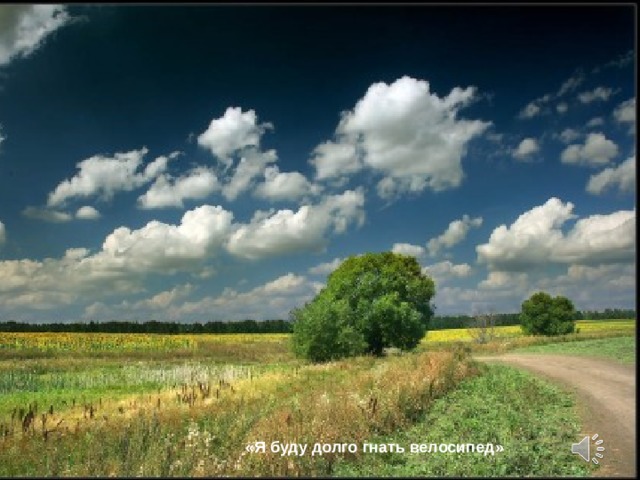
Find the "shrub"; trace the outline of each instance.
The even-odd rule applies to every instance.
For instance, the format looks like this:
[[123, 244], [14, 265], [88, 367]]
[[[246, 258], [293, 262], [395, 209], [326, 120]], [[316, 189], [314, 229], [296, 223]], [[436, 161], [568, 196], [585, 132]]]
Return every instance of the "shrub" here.
[[576, 313], [573, 303], [567, 298], [562, 296], [552, 297], [548, 294], [544, 292], [539, 292], [534, 294], [527, 300], [523, 302], [520, 316], [523, 333], [537, 335], [545, 335], [549, 336], [566, 334], [574, 332]]

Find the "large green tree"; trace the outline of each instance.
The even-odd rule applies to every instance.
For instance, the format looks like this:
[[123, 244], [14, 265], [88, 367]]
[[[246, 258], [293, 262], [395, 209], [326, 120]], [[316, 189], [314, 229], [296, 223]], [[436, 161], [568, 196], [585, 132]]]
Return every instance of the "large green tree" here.
[[563, 296], [552, 297], [548, 294], [544, 292], [537, 292], [527, 300], [523, 302], [520, 317], [521, 323], [521, 327], [524, 333], [536, 335], [560, 335], [574, 332], [575, 328], [576, 311], [572, 302], [567, 298]]
[[314, 299], [303, 307], [292, 311], [293, 329], [293, 349], [297, 355], [315, 361], [324, 361], [367, 353], [381, 355], [385, 347], [395, 347], [407, 350], [415, 348], [423, 337], [433, 314], [432, 299], [435, 293], [434, 281], [423, 272], [415, 257], [386, 252], [349, 257], [328, 277], [327, 284]]

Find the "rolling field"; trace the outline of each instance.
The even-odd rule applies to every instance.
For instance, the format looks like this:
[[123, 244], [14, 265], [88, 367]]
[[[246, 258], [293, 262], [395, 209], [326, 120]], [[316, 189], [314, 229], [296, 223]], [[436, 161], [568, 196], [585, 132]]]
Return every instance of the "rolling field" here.
[[[497, 395], [508, 399], [524, 386], [541, 399], [541, 412], [558, 402], [569, 405], [570, 399], [560, 400], [543, 385], [499, 369], [479, 367], [468, 354], [475, 348], [491, 351], [552, 342], [548, 339], [521, 336], [518, 327], [498, 327], [497, 338], [485, 345], [475, 345], [469, 332], [463, 329], [430, 332], [416, 352], [381, 358], [362, 357], [313, 366], [292, 357], [287, 334], [172, 335], [0, 333], [0, 476], [319, 476], [366, 473], [381, 458], [390, 475], [420, 475], [414, 460], [406, 459], [406, 468], [391, 468], [398, 458], [382, 456], [377, 460], [362, 451], [334, 451], [314, 455], [285, 455], [268, 450], [272, 442], [307, 444], [357, 444], [373, 441], [416, 440], [452, 428], [435, 417], [455, 415], [442, 409], [441, 401], [465, 409], [481, 401], [488, 387], [470, 381], [483, 377]], [[522, 473], [546, 461], [548, 474], [587, 474], [577, 465], [546, 450], [527, 459], [513, 453], [487, 463], [476, 458], [460, 464], [462, 475]], [[517, 409], [509, 414], [506, 425], [487, 411], [486, 423], [465, 425], [466, 440], [509, 442], [507, 433], [529, 425], [531, 419]], [[579, 333], [553, 340], [588, 346], [593, 339], [635, 335], [635, 321], [578, 321]], [[541, 438], [553, 443], [555, 433], [542, 424], [527, 433], [532, 449]], [[578, 427], [569, 410], [563, 410], [563, 436], [569, 436]], [[259, 441], [268, 445], [265, 453], [249, 452], [247, 446]], [[455, 397], [458, 385], [470, 385], [468, 397]], [[491, 438], [486, 433], [501, 429], [507, 437]]]

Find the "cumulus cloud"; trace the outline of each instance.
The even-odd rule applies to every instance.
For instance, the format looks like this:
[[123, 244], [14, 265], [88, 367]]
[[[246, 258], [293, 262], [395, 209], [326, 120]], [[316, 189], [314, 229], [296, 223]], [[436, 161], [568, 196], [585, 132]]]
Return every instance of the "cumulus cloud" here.
[[136, 310], [165, 310], [176, 303], [176, 302], [185, 298], [192, 293], [195, 289], [193, 285], [189, 283], [177, 286], [169, 290], [163, 291], [149, 298], [133, 303], [132, 308]]
[[311, 184], [306, 177], [298, 172], [280, 172], [278, 167], [274, 165], [266, 168], [264, 171], [264, 182], [258, 185], [254, 192], [256, 197], [274, 201], [296, 200], [311, 194], [318, 194], [320, 191], [319, 186]]
[[605, 191], [611, 189], [616, 189], [622, 193], [629, 193], [634, 191], [636, 182], [636, 159], [634, 155], [614, 168], [607, 168], [599, 173], [591, 176], [586, 188], [587, 192], [596, 195], [600, 195]]
[[478, 283], [478, 288], [485, 290], [515, 289], [520, 291], [525, 288], [528, 282], [528, 277], [526, 273], [509, 272], [499, 271], [492, 271], [488, 273], [487, 278]]
[[269, 123], [258, 123], [258, 119], [254, 109], [243, 112], [240, 107], [228, 107], [222, 117], [213, 119], [207, 129], [197, 137], [198, 144], [207, 149], [216, 157], [228, 167], [232, 164], [232, 154], [247, 147], [259, 147], [262, 135], [269, 129], [274, 127]]
[[587, 137], [584, 145], [576, 144], [569, 145], [561, 154], [561, 163], [588, 166], [599, 166], [607, 164], [613, 158], [618, 154], [618, 147], [614, 142], [606, 138], [604, 134], [600, 133], [590, 133]]
[[435, 264], [423, 267], [422, 272], [435, 280], [438, 285], [445, 283], [448, 279], [456, 277], [460, 278], [469, 276], [472, 272], [471, 266], [466, 263], [458, 264], [454, 264], [448, 260], [441, 262]]
[[184, 208], [184, 200], [198, 200], [206, 198], [214, 192], [221, 189], [216, 174], [209, 168], [200, 166], [194, 168], [188, 172], [177, 178], [173, 178], [165, 173], [157, 177], [155, 181], [151, 186], [148, 191], [138, 198], [138, 203], [141, 208], [146, 209], [151, 209], [171, 207]]
[[404, 255], [414, 256], [420, 259], [426, 252], [425, 248], [421, 246], [407, 243], [394, 243], [392, 248], [392, 252]]
[[277, 160], [277, 156], [274, 150], [263, 152], [253, 149], [246, 149], [231, 177], [222, 188], [222, 193], [225, 198], [230, 201], [235, 200], [238, 196], [252, 187], [255, 182], [255, 179], [264, 173], [267, 166]]
[[591, 91], [586, 91], [579, 94], [578, 98], [580, 102], [586, 104], [591, 103], [595, 101], [607, 101], [611, 97], [614, 92], [611, 88], [602, 87], [598, 87]]
[[63, 223], [71, 221], [73, 217], [68, 213], [52, 209], [33, 206], [28, 206], [21, 212], [24, 216], [31, 219], [40, 220], [52, 223]]
[[197, 314], [205, 314], [210, 315], [213, 311], [222, 319], [236, 319], [253, 318], [259, 320], [274, 318], [286, 318], [289, 312], [295, 307], [299, 306], [312, 299], [322, 287], [322, 283], [309, 281], [306, 277], [289, 273], [245, 292], [239, 292], [235, 289], [227, 288], [218, 296], [208, 296], [196, 301], [190, 302], [171, 308], [172, 315], [182, 317]]
[[452, 221], [444, 232], [437, 237], [430, 239], [426, 245], [431, 256], [435, 256], [442, 248], [449, 248], [463, 241], [471, 228], [482, 226], [483, 219], [479, 217], [473, 219], [465, 214], [461, 219]]
[[579, 132], [574, 129], [569, 128], [565, 128], [558, 136], [563, 143], [568, 144], [575, 140], [577, 140], [581, 135]]
[[49, 36], [55, 31], [68, 23], [71, 19], [64, 5], [3, 5], [0, 11], [0, 67], [9, 64], [13, 59], [27, 57], [40, 47]]
[[459, 112], [476, 98], [475, 89], [471, 87], [464, 89], [456, 87], [447, 95], [443, 97], [431, 92], [428, 81], [418, 80], [405, 76], [390, 84], [381, 82], [371, 85], [363, 98], [358, 101], [354, 109], [343, 113], [335, 135], [343, 141], [323, 144], [316, 148], [312, 162], [316, 167], [318, 179], [357, 171], [361, 165], [385, 176], [377, 190], [379, 195], [387, 199], [408, 192], [420, 192], [427, 188], [438, 191], [459, 186], [463, 177], [461, 161], [466, 153], [469, 141], [483, 133], [491, 123], [478, 120], [458, 119]]
[[539, 145], [535, 138], [525, 138], [519, 143], [518, 147], [514, 150], [513, 155], [517, 160], [524, 161], [530, 158], [531, 156], [539, 151]]
[[586, 264], [613, 263], [621, 261], [632, 261], [635, 256], [635, 211], [620, 211], [607, 215], [595, 215], [578, 220], [568, 232], [564, 233], [561, 228], [567, 221], [577, 218], [573, 211], [574, 205], [570, 202], [564, 203], [554, 196], [544, 204], [533, 208], [523, 214], [510, 226], [502, 225], [493, 230], [488, 243], [476, 246], [479, 262], [487, 264], [491, 270], [502, 271], [525, 271], [553, 263], [560, 264]]
[[354, 223], [361, 225], [364, 221], [364, 194], [362, 190], [347, 190], [344, 194], [328, 196], [317, 205], [303, 205], [295, 212], [288, 209], [268, 212], [258, 211], [249, 224], [239, 226], [230, 237], [227, 246], [228, 251], [236, 256], [253, 259], [304, 251], [321, 251], [327, 243], [327, 233], [344, 233], [349, 224]]
[[636, 102], [635, 98], [632, 98], [623, 102], [617, 106], [613, 113], [614, 118], [617, 122], [621, 124], [625, 124], [629, 125], [629, 134], [635, 134], [636, 114]]
[[100, 252], [91, 258], [96, 267], [103, 267], [112, 270], [146, 273], [152, 272], [169, 273], [188, 270], [198, 266], [203, 260], [211, 256], [222, 246], [231, 229], [233, 214], [219, 206], [203, 205], [185, 212], [179, 225], [167, 224], [154, 220], [137, 230], [132, 230], [127, 227], [119, 227], [106, 237]]
[[100, 214], [98, 210], [91, 206], [81, 206], [77, 211], [75, 217], [82, 220], [94, 220], [100, 218]]
[[558, 104], [557, 103], [556, 109], [558, 113], [563, 114], [567, 112], [568, 110], [568, 105], [566, 102], [562, 102]]
[[47, 205], [51, 207], [60, 207], [69, 199], [78, 197], [83, 198], [94, 196], [107, 200], [112, 198], [118, 191], [130, 191], [147, 183], [166, 170], [169, 160], [176, 157], [179, 153], [175, 152], [168, 157], [162, 156], [157, 158], [146, 166], [144, 170], [137, 172], [138, 168], [142, 165], [143, 158], [148, 152], [148, 148], [121, 153], [117, 153], [112, 157], [97, 155], [84, 160], [76, 164], [79, 171], [75, 176], [62, 182], [49, 194]]
[[357, 152], [355, 144], [351, 143], [346, 139], [337, 142], [329, 141], [325, 142], [317, 146], [314, 150], [310, 163], [316, 168], [316, 179], [321, 180], [348, 175], [358, 172], [364, 166]]
[[328, 275], [340, 266], [344, 259], [340, 258], [336, 258], [329, 262], [322, 263], [313, 267], [309, 268], [308, 272], [313, 275]]
[[601, 117], [595, 117], [588, 121], [587, 126], [588, 127], [595, 127], [604, 125], [604, 119]]

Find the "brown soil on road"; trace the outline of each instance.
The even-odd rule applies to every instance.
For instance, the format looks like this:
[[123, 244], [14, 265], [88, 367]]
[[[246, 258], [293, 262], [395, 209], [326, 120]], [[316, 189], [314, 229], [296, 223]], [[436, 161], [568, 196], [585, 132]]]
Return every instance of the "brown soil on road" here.
[[[594, 476], [603, 477], [636, 477], [636, 372], [635, 365], [628, 366], [601, 359], [572, 356], [540, 354], [506, 354], [498, 356], [475, 357], [479, 360], [504, 362], [541, 374], [574, 394], [584, 430], [575, 442], [580, 441], [584, 435], [592, 436], [597, 433], [604, 442], [602, 446], [606, 449], [603, 453], [604, 458], [600, 460], [600, 468], [594, 472]], [[595, 454], [594, 442], [591, 442], [591, 457]]]

